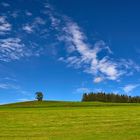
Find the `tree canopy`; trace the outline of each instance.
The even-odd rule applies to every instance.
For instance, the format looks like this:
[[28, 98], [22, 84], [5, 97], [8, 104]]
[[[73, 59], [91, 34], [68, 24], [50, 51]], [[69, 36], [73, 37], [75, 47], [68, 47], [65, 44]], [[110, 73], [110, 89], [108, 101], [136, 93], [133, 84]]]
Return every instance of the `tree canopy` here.
[[121, 103], [140, 103], [140, 97], [138, 96], [134, 96], [134, 97], [126, 95], [121, 94], [107, 93], [99, 92], [95, 93], [91, 92], [92, 93], [84, 93], [82, 97], [82, 101], [93, 101], [108, 102], [113, 102], [118, 103], [116, 102]]
[[41, 92], [36, 92], [35, 95], [36, 93], [36, 98], [38, 101], [42, 101], [43, 99], [43, 93]]

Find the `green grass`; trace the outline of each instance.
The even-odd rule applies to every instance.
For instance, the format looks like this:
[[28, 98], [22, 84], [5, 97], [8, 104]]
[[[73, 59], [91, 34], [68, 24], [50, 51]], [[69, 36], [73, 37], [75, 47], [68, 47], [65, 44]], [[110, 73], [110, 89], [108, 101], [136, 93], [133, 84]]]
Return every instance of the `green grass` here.
[[104, 103], [82, 102], [84, 103], [76, 102], [46, 102], [48, 101], [40, 102], [34, 101], [32, 102], [17, 103], [6, 105], [0, 106], [0, 140], [140, 140], [140, 104], [132, 104]]

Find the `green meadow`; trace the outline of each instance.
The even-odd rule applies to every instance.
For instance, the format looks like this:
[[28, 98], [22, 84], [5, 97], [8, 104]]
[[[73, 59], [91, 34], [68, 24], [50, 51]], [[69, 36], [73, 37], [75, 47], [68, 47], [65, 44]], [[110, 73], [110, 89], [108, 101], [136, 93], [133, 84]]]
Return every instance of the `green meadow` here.
[[0, 140], [140, 140], [140, 104], [128, 103], [109, 103], [77, 102], [68, 102], [46, 101], [41, 102], [35, 101], [30, 102], [17, 103], [6, 105], [0, 105]]

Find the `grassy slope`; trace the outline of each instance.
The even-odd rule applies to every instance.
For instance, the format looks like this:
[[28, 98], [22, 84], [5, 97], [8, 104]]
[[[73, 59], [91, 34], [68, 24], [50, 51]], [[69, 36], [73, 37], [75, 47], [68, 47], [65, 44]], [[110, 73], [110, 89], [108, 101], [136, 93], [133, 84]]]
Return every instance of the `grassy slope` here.
[[103, 103], [96, 103], [88, 102], [84, 103], [76, 102], [44, 102], [40, 103], [35, 101], [33, 102], [18, 103], [0, 106], [0, 140], [89, 140], [133, 140], [140, 140], [140, 104], [125, 104]]

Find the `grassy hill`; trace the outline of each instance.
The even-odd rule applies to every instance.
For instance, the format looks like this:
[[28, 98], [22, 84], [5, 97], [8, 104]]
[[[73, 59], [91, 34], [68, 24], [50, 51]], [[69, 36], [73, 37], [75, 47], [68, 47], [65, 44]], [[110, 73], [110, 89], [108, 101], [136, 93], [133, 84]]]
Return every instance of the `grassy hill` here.
[[105, 103], [95, 102], [97, 103], [89, 102], [71, 102], [49, 101], [38, 102], [36, 101], [29, 101], [31, 102], [26, 102], [9, 104], [0, 106], [0, 140], [94, 140], [136, 140], [140, 140], [140, 104], [114, 103]]
[[109, 106], [107, 107], [111, 106], [109, 107], [116, 106], [140, 106], [140, 104], [138, 103], [113, 103], [97, 102], [79, 102], [63, 101], [39, 101], [41, 102], [35, 101], [29, 101], [25, 102], [20, 102], [12, 103], [8, 104], [0, 105], [0, 107], [5, 107], [24, 108], [28, 107], [26, 108], [41, 108], [56, 107], [98, 107]]

